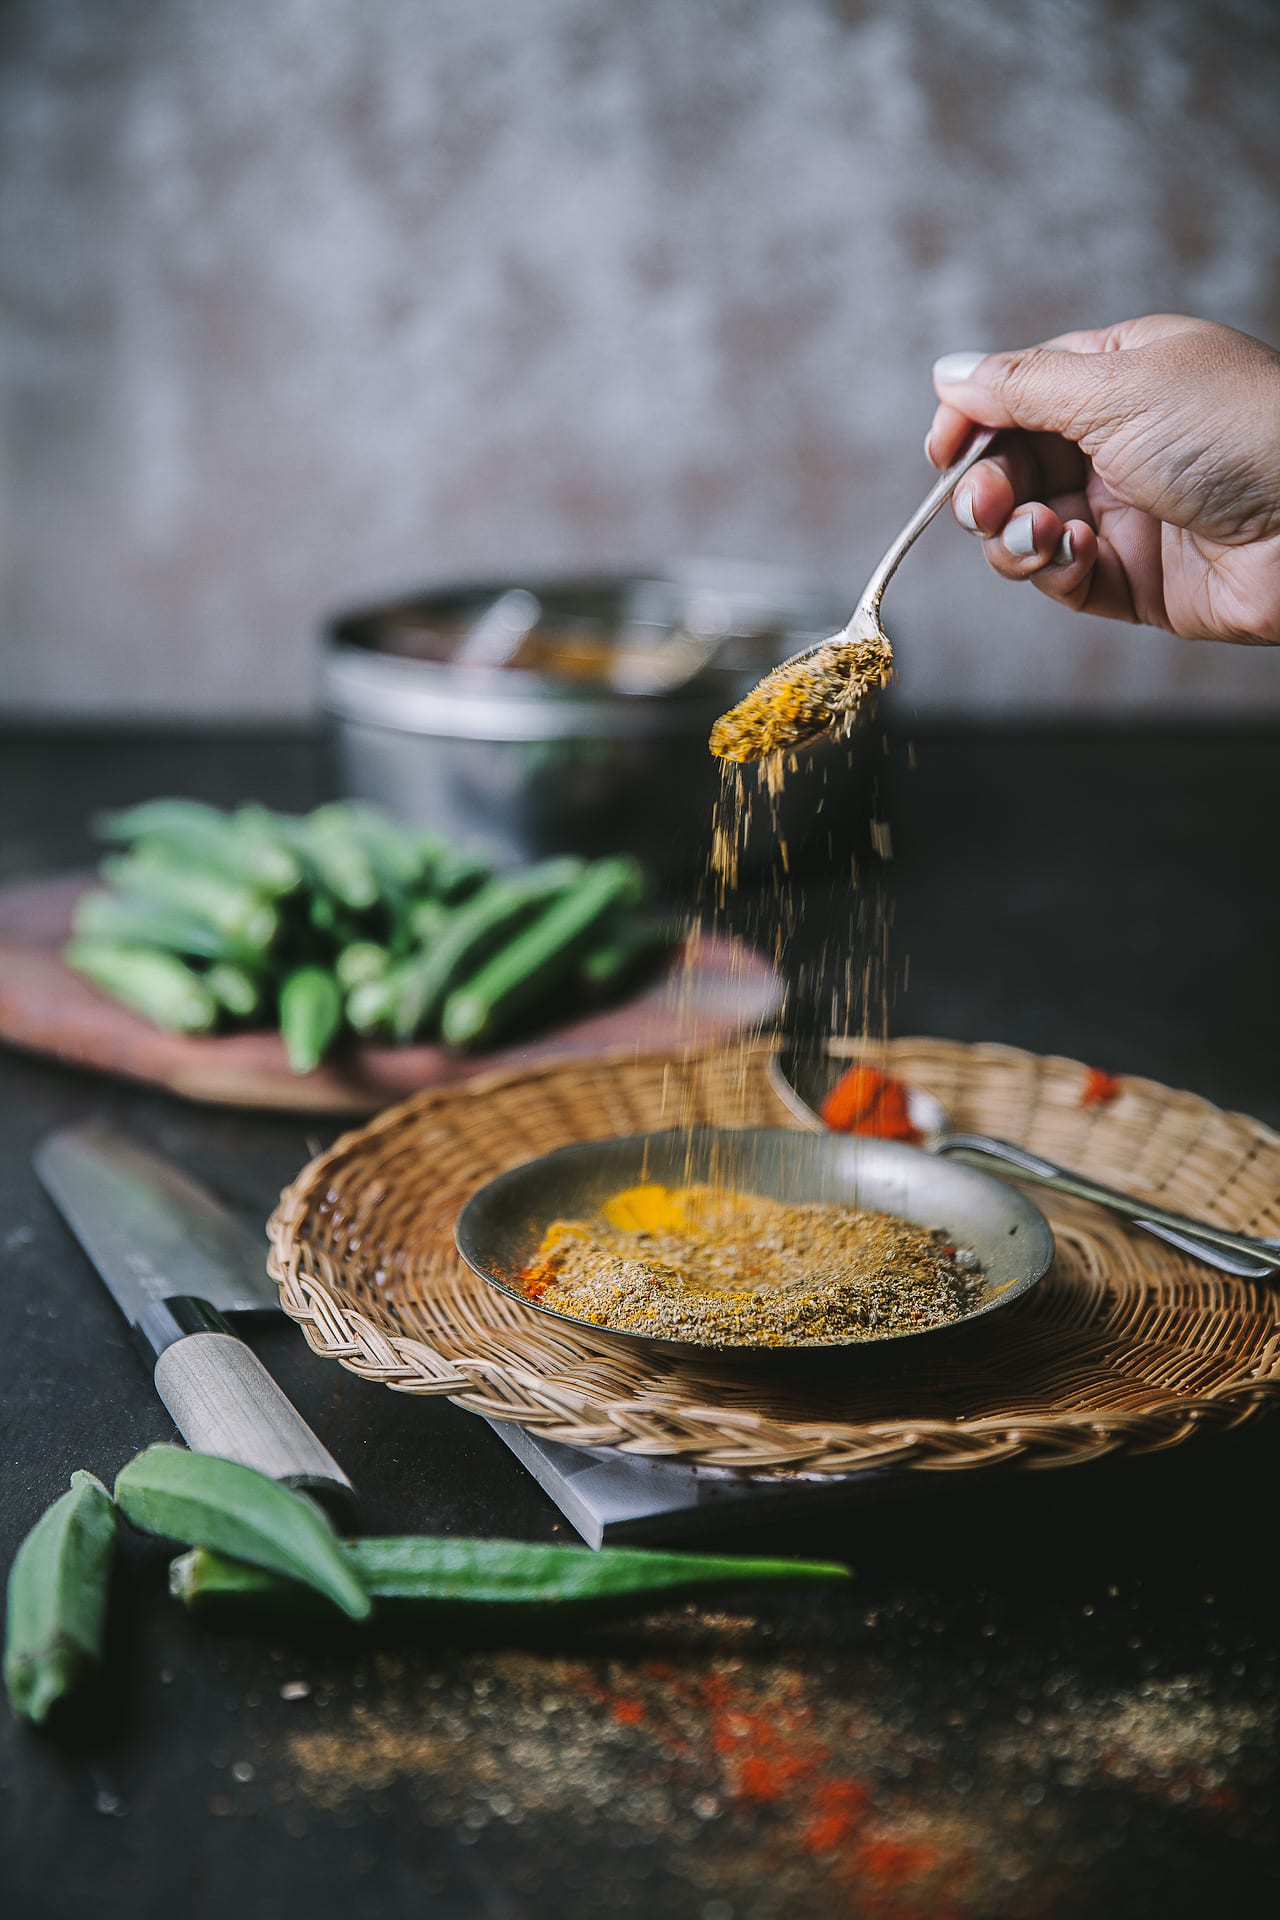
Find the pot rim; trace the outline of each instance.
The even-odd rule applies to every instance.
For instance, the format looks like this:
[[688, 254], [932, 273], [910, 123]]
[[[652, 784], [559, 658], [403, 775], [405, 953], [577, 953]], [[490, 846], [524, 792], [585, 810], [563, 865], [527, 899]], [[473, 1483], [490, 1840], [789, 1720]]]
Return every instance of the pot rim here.
[[531, 670], [458, 666], [449, 661], [418, 660], [381, 651], [375, 643], [379, 625], [409, 609], [424, 613], [492, 598], [518, 584], [551, 601], [564, 593], [623, 593], [629, 586], [738, 595], [786, 631], [788, 652], [832, 631], [843, 619], [844, 597], [796, 572], [752, 562], [681, 561], [664, 567], [618, 572], [540, 575], [445, 583], [338, 615], [327, 624], [319, 690], [322, 707], [336, 719], [399, 732], [501, 742], [535, 741], [576, 737], [631, 738], [705, 733], [718, 715], [759, 677], [753, 670], [709, 671], [701, 693], [691, 697], [621, 693], [611, 689], [585, 690], [581, 684]]

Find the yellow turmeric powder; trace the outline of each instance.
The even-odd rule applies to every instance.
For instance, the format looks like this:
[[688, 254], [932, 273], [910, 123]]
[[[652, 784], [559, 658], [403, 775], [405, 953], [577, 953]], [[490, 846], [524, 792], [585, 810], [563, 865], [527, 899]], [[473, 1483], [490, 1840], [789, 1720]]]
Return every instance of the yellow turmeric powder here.
[[619, 1191], [603, 1204], [602, 1213], [610, 1226], [620, 1231], [646, 1234], [689, 1231], [691, 1223], [688, 1218], [685, 1192], [650, 1183]]

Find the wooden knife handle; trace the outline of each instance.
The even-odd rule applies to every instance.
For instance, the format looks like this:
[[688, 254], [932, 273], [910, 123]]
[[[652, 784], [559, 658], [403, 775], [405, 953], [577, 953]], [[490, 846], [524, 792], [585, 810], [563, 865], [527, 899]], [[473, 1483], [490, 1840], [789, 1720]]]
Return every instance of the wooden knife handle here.
[[336, 1520], [350, 1521], [357, 1503], [353, 1485], [249, 1347], [230, 1332], [200, 1331], [172, 1342], [157, 1358], [154, 1374], [155, 1387], [178, 1429], [193, 1450], [233, 1459], [319, 1498]]

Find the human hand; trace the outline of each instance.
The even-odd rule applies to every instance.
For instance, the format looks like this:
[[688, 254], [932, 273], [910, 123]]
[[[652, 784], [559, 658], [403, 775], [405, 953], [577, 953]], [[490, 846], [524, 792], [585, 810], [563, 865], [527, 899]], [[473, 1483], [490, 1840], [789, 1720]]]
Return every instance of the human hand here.
[[948, 354], [934, 364], [934, 381], [940, 400], [925, 447], [931, 461], [944, 469], [959, 456], [974, 424], [1016, 429], [961, 482], [952, 503], [959, 524], [983, 539], [987, 561], [1006, 580], [1030, 580], [1051, 598], [1075, 610], [1168, 629], [1184, 637], [1280, 645], [1280, 353], [1234, 329], [1181, 316], [1153, 315], [1101, 329], [1064, 334], [1036, 348], [992, 355]]

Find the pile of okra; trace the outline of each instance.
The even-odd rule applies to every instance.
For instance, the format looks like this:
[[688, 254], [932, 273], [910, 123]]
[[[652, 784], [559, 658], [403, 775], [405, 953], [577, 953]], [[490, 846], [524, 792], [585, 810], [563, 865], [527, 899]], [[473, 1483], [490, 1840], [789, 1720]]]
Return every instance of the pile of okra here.
[[454, 1049], [482, 1047], [524, 1024], [615, 997], [629, 987], [665, 940], [643, 908], [644, 876], [631, 858], [554, 858], [504, 874], [431, 834], [399, 824], [369, 805], [337, 802], [295, 817], [250, 804], [228, 813], [188, 799], [160, 799], [96, 819], [95, 832], [118, 848], [100, 862], [101, 885], [79, 900], [65, 959], [104, 991], [158, 1025], [195, 1035], [230, 1027], [278, 1025], [294, 1072], [313, 1070], [344, 1034], [397, 1044], [437, 1036]]

